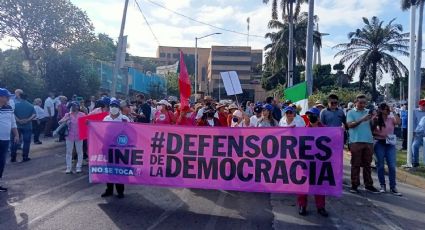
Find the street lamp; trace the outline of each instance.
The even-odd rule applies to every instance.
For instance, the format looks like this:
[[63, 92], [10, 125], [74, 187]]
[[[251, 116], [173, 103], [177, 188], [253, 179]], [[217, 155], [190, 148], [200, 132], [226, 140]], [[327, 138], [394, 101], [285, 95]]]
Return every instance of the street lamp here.
[[214, 33], [203, 36], [198, 38], [199, 37], [195, 37], [195, 85], [194, 92], [196, 98], [197, 91], [198, 69], [198, 52], [197, 48], [198, 40], [204, 38], [215, 35], [223, 34], [218, 32], [219, 33]]

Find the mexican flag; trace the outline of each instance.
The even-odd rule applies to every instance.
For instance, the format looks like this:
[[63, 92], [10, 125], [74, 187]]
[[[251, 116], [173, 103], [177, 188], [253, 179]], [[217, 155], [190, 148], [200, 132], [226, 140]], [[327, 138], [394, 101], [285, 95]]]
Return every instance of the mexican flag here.
[[189, 101], [191, 94], [191, 85], [189, 76], [184, 60], [184, 55], [182, 51], [180, 51], [180, 57], [179, 66], [178, 70], [179, 76], [178, 82], [180, 91], [180, 96], [181, 108], [186, 108], [184, 107], [189, 106]]
[[285, 99], [287, 100], [291, 100], [293, 103], [302, 107], [300, 114], [304, 114], [309, 109], [308, 106], [308, 99], [307, 86], [307, 82], [302, 82], [290, 88], [285, 89], [284, 94]]

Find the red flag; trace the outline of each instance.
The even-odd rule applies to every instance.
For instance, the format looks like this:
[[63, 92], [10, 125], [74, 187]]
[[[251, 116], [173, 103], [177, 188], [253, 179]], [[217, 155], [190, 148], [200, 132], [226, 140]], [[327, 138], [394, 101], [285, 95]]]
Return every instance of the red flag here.
[[179, 73], [179, 84], [180, 94], [181, 108], [184, 109], [185, 107], [189, 107], [189, 100], [191, 93], [191, 86], [190, 79], [188, 73], [187, 68], [184, 62], [184, 55], [182, 51], [180, 51]]
[[84, 140], [87, 139], [88, 135], [88, 131], [87, 122], [90, 121], [102, 121], [108, 114], [108, 112], [103, 112], [103, 113], [87, 115], [88, 116], [80, 117], [78, 120], [79, 131], [79, 135], [80, 139]]

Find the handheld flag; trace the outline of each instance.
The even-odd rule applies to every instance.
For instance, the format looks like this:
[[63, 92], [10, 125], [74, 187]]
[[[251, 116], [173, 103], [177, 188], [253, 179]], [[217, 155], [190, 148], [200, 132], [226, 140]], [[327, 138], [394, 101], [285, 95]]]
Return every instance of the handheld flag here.
[[284, 94], [285, 99], [287, 100], [291, 100], [294, 104], [299, 105], [303, 108], [302, 109], [301, 114], [304, 114], [308, 109], [307, 83], [306, 82], [302, 82], [290, 88], [285, 89]]
[[181, 108], [186, 108], [184, 107], [189, 106], [189, 100], [191, 93], [191, 85], [189, 75], [184, 60], [184, 55], [182, 51], [180, 51], [179, 73], [179, 82], [180, 96]]

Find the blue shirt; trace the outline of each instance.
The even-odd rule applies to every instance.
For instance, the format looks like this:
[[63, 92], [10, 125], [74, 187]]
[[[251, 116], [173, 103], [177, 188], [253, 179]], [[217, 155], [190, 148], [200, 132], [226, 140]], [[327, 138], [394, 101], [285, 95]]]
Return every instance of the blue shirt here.
[[332, 110], [328, 108], [327, 109], [323, 109], [320, 114], [320, 119], [321, 123], [327, 127], [341, 127], [345, 124], [346, 120], [346, 117], [344, 111], [340, 109]]
[[[354, 128], [350, 128], [349, 131], [349, 142], [352, 143], [369, 143], [374, 144], [370, 120], [367, 121], [364, 121]], [[358, 122], [358, 121], [369, 113], [369, 109], [365, 109], [361, 111], [354, 108], [347, 113], [347, 123]]]
[[[17, 118], [20, 119], [27, 119], [36, 114], [34, 107], [34, 106], [27, 101], [26, 100], [22, 100], [22, 101], [16, 104], [15, 107], [14, 113]], [[32, 129], [32, 120], [31, 120], [24, 124], [17, 123], [17, 127], [23, 129]]]
[[401, 127], [405, 129], [407, 128], [408, 122], [408, 111], [406, 110], [402, 110], [401, 112], [400, 110], [400, 115], [402, 124]]

